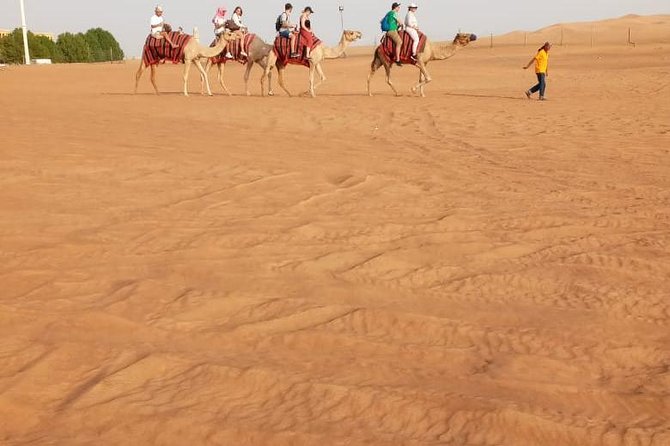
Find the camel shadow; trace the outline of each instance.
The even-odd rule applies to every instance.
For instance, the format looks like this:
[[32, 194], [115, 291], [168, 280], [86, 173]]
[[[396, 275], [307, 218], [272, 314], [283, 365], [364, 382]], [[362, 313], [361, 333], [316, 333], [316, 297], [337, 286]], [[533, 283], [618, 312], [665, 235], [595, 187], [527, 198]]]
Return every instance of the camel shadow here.
[[527, 101], [529, 99], [522, 97], [509, 96], [499, 95], [491, 95], [477, 94], [455, 93], [444, 93], [444, 96], [467, 97], [478, 98], [499, 99], [503, 99], [523, 101]]
[[[140, 92], [136, 93], [130, 92], [103, 92], [99, 94], [106, 96], [184, 96], [182, 91], [176, 91], [172, 92], [168, 91], [161, 91], [158, 95], [153, 92]], [[199, 93], [190, 93], [190, 96], [197, 97], [204, 96]], [[218, 96], [215, 93], [214, 96]]]

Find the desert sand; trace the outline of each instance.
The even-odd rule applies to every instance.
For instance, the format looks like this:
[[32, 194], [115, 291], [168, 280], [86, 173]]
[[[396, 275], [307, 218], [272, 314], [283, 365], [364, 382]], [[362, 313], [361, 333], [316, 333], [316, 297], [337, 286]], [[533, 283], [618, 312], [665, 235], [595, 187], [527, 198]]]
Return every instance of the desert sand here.
[[[181, 66], [159, 66], [158, 77], [163, 96], [154, 96], [147, 78], [133, 96], [135, 64], [8, 67], [0, 71], [0, 281], [0, 443], [4, 445], [205, 445], [483, 445], [670, 446], [670, 47], [661, 25], [655, 39], [639, 45], [554, 46], [546, 102], [528, 101], [523, 94], [535, 76], [522, 68], [543, 40], [490, 49], [484, 38], [448, 61], [429, 65], [434, 79], [423, 99], [408, 96], [418, 74], [413, 67], [394, 68], [395, 82], [407, 96], [393, 98], [380, 72], [373, 85], [375, 98], [364, 96], [369, 55], [325, 62], [328, 79], [316, 99], [243, 97], [242, 66], [230, 64], [225, 77], [235, 96], [181, 97]], [[290, 66], [286, 78], [294, 93], [307, 88], [307, 70]], [[253, 70], [253, 92], [258, 95], [260, 70]], [[190, 90], [200, 91], [195, 75]]]

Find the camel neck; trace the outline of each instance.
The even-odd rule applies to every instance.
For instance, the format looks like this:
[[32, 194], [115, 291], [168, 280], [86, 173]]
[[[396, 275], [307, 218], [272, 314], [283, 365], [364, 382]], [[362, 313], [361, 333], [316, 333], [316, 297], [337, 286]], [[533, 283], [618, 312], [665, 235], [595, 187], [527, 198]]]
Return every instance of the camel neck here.
[[449, 58], [455, 55], [461, 48], [461, 46], [454, 43], [449, 43], [447, 44], [437, 45], [433, 51], [435, 60], [444, 60]]
[[337, 46], [324, 48], [324, 59], [330, 59], [339, 58], [343, 54], [347, 47], [349, 43], [343, 35], [340, 40], [339, 44]]

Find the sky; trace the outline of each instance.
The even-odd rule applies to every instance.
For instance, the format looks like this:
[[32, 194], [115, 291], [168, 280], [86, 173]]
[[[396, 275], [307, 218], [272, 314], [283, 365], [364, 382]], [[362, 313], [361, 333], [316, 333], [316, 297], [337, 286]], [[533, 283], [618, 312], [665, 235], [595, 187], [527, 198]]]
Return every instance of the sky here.
[[[202, 42], [207, 42], [213, 35], [211, 20], [217, 7], [226, 5], [229, 13], [238, 5], [244, 9], [244, 19], [251, 31], [268, 41], [275, 37], [274, 20], [283, 10], [284, 0], [112, 0], [107, 2], [92, 0], [25, 0], [27, 26], [31, 31], [55, 33], [85, 31], [90, 28], [100, 27], [112, 32], [119, 42], [127, 57], [140, 56], [142, 45], [149, 31], [149, 20], [157, 3], [164, 7], [164, 18], [175, 28], [181, 26], [190, 34], [194, 26], [199, 28]], [[463, 1], [441, 0], [415, 0], [419, 7], [417, 14], [421, 28], [434, 40], [448, 39], [460, 30], [480, 35], [501, 34], [516, 30], [532, 31], [554, 23], [597, 20], [632, 14], [670, 14], [670, 0], [557, 0], [552, 2], [524, 0], [475, 0]], [[315, 12], [311, 21], [316, 35], [330, 45], [338, 43], [341, 30], [339, 5], [344, 7], [343, 15], [345, 28], [361, 31], [364, 35], [362, 44], [373, 45], [380, 33], [379, 21], [390, 8], [390, 2], [385, 0], [297, 0], [293, 2], [295, 20], [304, 6], [312, 6]], [[0, 0], [0, 29], [12, 29], [21, 26], [19, 0]], [[406, 10], [404, 5], [401, 13], [403, 18]]]

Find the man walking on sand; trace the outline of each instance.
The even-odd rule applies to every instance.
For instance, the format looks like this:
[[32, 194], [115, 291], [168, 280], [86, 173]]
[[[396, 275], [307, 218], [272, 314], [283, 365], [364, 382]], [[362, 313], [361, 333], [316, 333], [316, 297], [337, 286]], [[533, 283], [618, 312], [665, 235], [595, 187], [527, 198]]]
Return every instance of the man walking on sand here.
[[546, 83], [546, 79], [548, 76], [548, 63], [549, 55], [548, 53], [551, 48], [550, 42], [546, 42], [538, 51], [535, 57], [529, 61], [529, 63], [522, 69], [528, 69], [535, 62], [535, 70], [538, 81], [538, 83], [530, 89], [525, 92], [526, 97], [530, 99], [532, 94], [539, 91], [539, 100], [543, 101], [547, 99], [545, 97]]

